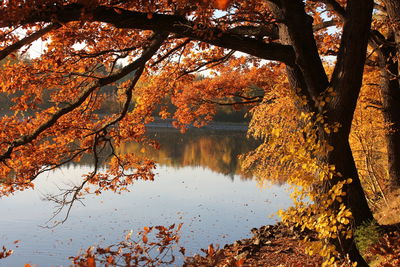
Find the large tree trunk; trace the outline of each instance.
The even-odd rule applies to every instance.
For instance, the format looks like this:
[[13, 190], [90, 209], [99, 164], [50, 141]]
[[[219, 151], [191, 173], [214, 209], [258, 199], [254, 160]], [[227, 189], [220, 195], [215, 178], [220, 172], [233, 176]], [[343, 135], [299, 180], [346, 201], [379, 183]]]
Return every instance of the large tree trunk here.
[[[331, 85], [336, 95], [329, 104], [327, 116], [329, 122], [338, 122], [342, 125], [340, 131], [329, 136], [330, 144], [335, 148], [328, 156], [329, 163], [335, 165], [337, 170], [342, 175], [335, 177], [333, 182], [349, 178], [352, 178], [353, 182], [344, 188], [347, 194], [345, 203], [352, 211], [354, 220], [353, 222], [355, 227], [359, 226], [364, 222], [371, 221], [373, 217], [362, 188], [349, 144], [349, 136], [353, 117], [362, 82], [362, 77], [366, 54], [373, 7], [373, 0], [355, 0], [348, 2], [346, 10], [347, 19], [345, 20], [341, 44], [337, 59], [334, 72], [332, 76]], [[352, 240], [342, 238], [341, 244], [343, 252], [348, 252], [351, 259], [358, 262], [360, 266], [368, 266], [366, 262], [362, 259]]]
[[400, 58], [400, 0], [384, 0], [385, 5], [392, 29], [391, 28], [392, 34], [386, 41], [382, 36], [380, 40], [376, 40], [380, 46], [378, 50], [379, 58], [379, 63], [382, 78], [381, 87], [383, 106], [383, 113], [385, 121], [388, 125], [388, 129], [386, 133], [388, 157], [389, 181], [392, 189], [399, 188], [400, 186], [400, 75], [400, 66], [399, 62]]
[[[387, 122], [388, 128], [386, 134], [388, 158], [389, 180], [390, 185], [392, 189], [400, 188], [400, 88], [398, 80], [388, 78], [389, 74], [387, 70], [382, 68], [381, 72], [384, 79], [381, 86], [383, 105], [383, 113], [386, 124]], [[397, 62], [391, 62], [391, 64], [386, 67], [396, 75], [399, 75], [397, 71]]]
[[[332, 181], [332, 185], [344, 179], [350, 178], [352, 179], [352, 183], [345, 185], [344, 190], [346, 193], [346, 199], [343, 201], [347, 207], [350, 207], [353, 215], [353, 227], [356, 228], [364, 223], [372, 220], [373, 216], [368, 204], [363, 190], [360, 181], [355, 163], [349, 143], [348, 139], [350, 134], [345, 130], [347, 127], [342, 124], [341, 132], [329, 136], [329, 143], [335, 148], [329, 155], [328, 159], [329, 163], [335, 165], [336, 169], [343, 176], [336, 176]], [[337, 249], [344, 255], [348, 254], [351, 260], [357, 262], [359, 266], [369, 266], [362, 257], [357, 249], [353, 238], [348, 239], [340, 235], [339, 240], [336, 244]]]
[[[347, 194], [344, 204], [352, 210], [355, 228], [365, 222], [373, 219], [372, 214], [367, 202], [358, 174], [349, 144], [349, 137], [351, 125], [361, 85], [368, 39], [369, 27], [371, 21], [373, 0], [357, 0], [349, 1], [347, 9], [348, 15], [344, 27], [341, 46], [332, 80], [330, 84], [319, 57], [312, 30], [312, 20], [304, 10], [304, 3], [299, 0], [282, 0], [280, 5], [271, 4], [274, 15], [286, 22], [280, 26], [279, 34], [282, 43], [293, 45], [296, 56], [295, 64], [287, 68], [289, 79], [291, 86], [302, 91], [309, 100], [309, 110], [315, 111], [314, 100], [330, 86], [334, 89], [336, 95], [330, 103], [327, 114], [329, 123], [339, 122], [341, 126], [340, 132], [327, 136], [321, 135], [328, 140], [335, 149], [327, 157], [328, 163], [336, 166], [336, 170], [343, 175], [335, 177], [329, 187], [343, 179], [352, 178], [353, 182], [344, 188]], [[342, 236], [339, 242], [336, 242], [337, 249], [344, 254], [348, 254], [351, 260], [358, 262], [359, 266], [368, 266], [356, 247], [353, 239], [346, 239]]]
[[348, 142], [354, 113], [362, 82], [362, 78], [369, 36], [369, 26], [371, 22], [373, 0], [355, 0], [348, 2], [347, 10], [348, 18], [344, 25], [342, 40], [331, 82], [331, 86], [336, 95], [328, 104], [328, 110], [327, 114], [329, 122], [339, 122], [341, 126], [340, 131], [332, 134], [329, 138], [334, 150], [329, 154], [328, 158], [329, 162], [336, 165], [337, 169], [343, 177], [338, 177], [339, 180], [352, 178], [353, 182], [349, 187], [348, 203], [353, 212], [354, 220], [357, 226], [364, 221], [372, 219], [372, 214], [369, 208], [360, 183], [352, 154]]
[[328, 106], [328, 111], [327, 115], [330, 122], [339, 122], [341, 125], [340, 131], [331, 135], [329, 138], [334, 150], [328, 155], [328, 161], [336, 166], [342, 177], [337, 177], [338, 180], [352, 178], [354, 182], [347, 187], [348, 193], [347, 200], [353, 214], [355, 225], [357, 226], [364, 222], [373, 218], [361, 186], [348, 141], [355, 109], [362, 82], [362, 78], [369, 35], [369, 26], [371, 22], [373, 0], [355, 0], [348, 2], [347, 10], [348, 18], [344, 24], [343, 35], [337, 61], [331, 82], [331, 86], [336, 95]]
[[382, 36], [377, 35], [376, 33], [375, 48], [378, 52], [380, 72], [381, 72], [381, 91], [383, 106], [383, 114], [387, 126], [386, 136], [387, 144], [389, 178], [389, 182], [392, 189], [400, 187], [400, 87], [399, 80], [395, 77], [399, 75], [398, 68], [398, 63], [393, 56], [397, 53], [395, 47], [386, 44], [394, 41], [392, 38], [386, 39]]

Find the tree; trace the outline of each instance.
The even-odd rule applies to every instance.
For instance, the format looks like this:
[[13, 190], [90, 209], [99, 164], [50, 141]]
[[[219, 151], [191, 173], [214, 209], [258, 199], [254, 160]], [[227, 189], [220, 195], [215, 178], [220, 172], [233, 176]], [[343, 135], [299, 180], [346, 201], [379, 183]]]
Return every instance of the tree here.
[[[2, 79], [1, 91], [9, 94], [20, 92], [21, 96], [14, 98], [15, 115], [2, 117], [0, 153], [1, 177], [8, 177], [3, 181], [2, 192], [7, 193], [27, 187], [38, 174], [79, 158], [86, 152], [92, 152], [96, 168], [88, 176], [86, 181], [98, 184], [100, 189], [116, 189], [117, 184], [123, 188], [138, 178], [152, 179], [151, 170], [155, 165], [134, 155], [120, 155], [113, 149], [114, 157], [106, 174], [98, 174], [99, 150], [106, 145], [113, 147], [122, 141], [133, 140], [144, 143], [144, 124], [152, 120], [151, 114], [167, 93], [177, 96], [173, 99], [182, 114], [206, 114], [212, 103], [203, 103], [197, 106], [187, 105], [194, 96], [181, 88], [194, 80], [192, 72], [212, 65], [218, 72], [220, 62], [236, 63], [236, 69], [240, 71], [242, 62], [226, 49], [242, 52], [257, 58], [285, 63], [293, 95], [301, 97], [306, 104], [300, 108], [315, 114], [324, 113], [326, 124], [340, 124], [340, 130], [330, 132], [314, 118], [321, 139], [326, 140], [334, 149], [327, 152], [323, 157], [329, 165], [334, 165], [337, 171], [327, 188], [352, 178], [353, 182], [343, 184], [343, 190], [347, 193], [343, 203], [351, 209], [356, 227], [372, 218], [358, 175], [348, 140], [353, 116], [361, 86], [374, 2], [370, 0], [351, 0], [345, 1], [323, 0], [304, 1], [298, 0], [241, 1], [101, 1], [32, 1], [3, 1], [1, 6], [2, 48], [0, 59], [10, 56], [40, 38], [47, 42], [47, 48], [40, 56], [30, 62], [5, 65], [1, 71]], [[104, 100], [101, 87], [117, 83], [121, 107], [119, 113], [104, 117], [94, 114]], [[329, 21], [320, 14], [324, 11], [337, 12], [343, 21], [339, 50], [329, 41], [324, 47], [322, 35], [316, 31], [341, 23]], [[342, 252], [349, 254], [351, 259], [365, 265], [352, 240], [340, 235]], [[337, 53], [333, 74], [329, 78], [320, 57], [331, 51]], [[43, 87], [51, 91], [52, 108], [40, 109]], [[241, 88], [235, 88], [234, 92], [227, 90], [224, 94], [238, 94], [239, 98], [246, 100], [250, 99]], [[197, 117], [177, 116], [181, 124], [192, 122]], [[114, 68], [123, 57], [127, 65], [119, 69]], [[270, 78], [275, 67], [264, 67], [265, 72]], [[131, 72], [133, 77], [125, 82], [117, 82]], [[108, 74], [99, 74], [98, 69], [105, 66]], [[74, 200], [84, 184], [72, 193]], [[129, 107], [134, 96], [135, 100], [134, 110]], [[255, 66], [261, 63], [249, 57]], [[147, 86], [138, 83], [140, 76]], [[211, 92], [218, 95], [218, 88], [214, 88]], [[133, 173], [125, 173], [132, 168], [137, 170]], [[397, 1], [388, 1], [388, 5]]]
[[400, 185], [400, 161], [399, 157], [400, 147], [400, 119], [398, 109], [400, 96], [399, 93], [400, 89], [399, 68], [399, 45], [400, 39], [399, 35], [400, 5], [399, 1], [384, 0], [384, 5], [379, 12], [382, 18], [377, 19], [375, 25], [373, 33], [371, 37], [371, 43], [378, 55], [378, 63], [381, 73], [381, 84], [382, 106], [385, 120], [388, 125], [387, 138], [389, 173], [390, 182], [393, 188], [398, 188]]

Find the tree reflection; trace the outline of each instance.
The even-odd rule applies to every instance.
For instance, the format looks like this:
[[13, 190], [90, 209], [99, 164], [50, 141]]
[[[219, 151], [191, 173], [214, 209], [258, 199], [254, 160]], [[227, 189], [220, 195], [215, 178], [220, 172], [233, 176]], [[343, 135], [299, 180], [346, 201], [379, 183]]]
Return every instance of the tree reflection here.
[[244, 172], [240, 166], [241, 161], [239, 157], [240, 155], [248, 152], [256, 147], [256, 140], [246, 140], [244, 131], [215, 131], [196, 129], [192, 129], [184, 134], [170, 129], [161, 131], [159, 130], [150, 132], [148, 136], [159, 143], [161, 149], [157, 149], [136, 143], [129, 143], [121, 144], [119, 148], [121, 153], [141, 153], [153, 160], [155, 160], [159, 165], [180, 168], [187, 166], [207, 168], [215, 172], [223, 174], [234, 179], [234, 175], [238, 175], [242, 179], [251, 179], [251, 174]]
[[[257, 146], [257, 142], [253, 139], [246, 139], [246, 131], [190, 129], [186, 133], [182, 134], [178, 130], [169, 128], [150, 128], [147, 136], [151, 139], [155, 140], [159, 145], [158, 149], [147, 145], [134, 142], [119, 144], [117, 151], [124, 154], [130, 153], [140, 155], [153, 160], [161, 166], [167, 166], [177, 168], [181, 168], [186, 166], [207, 168], [215, 172], [223, 174], [234, 179], [235, 174], [242, 179], [251, 179], [253, 175], [242, 170], [240, 166], [241, 160], [239, 156], [252, 150]], [[77, 165], [92, 166], [93, 162], [92, 158], [83, 156], [79, 162], [74, 162], [70, 164]], [[110, 159], [105, 155], [109, 155], [108, 151], [104, 151], [101, 159], [104, 164]]]
[[[51, 194], [45, 195], [43, 199], [56, 203], [56, 209], [49, 221], [61, 215], [63, 219], [54, 222], [54, 224], [46, 227], [52, 228], [66, 221], [74, 203], [83, 199], [85, 195], [90, 193], [99, 194], [104, 190], [111, 190], [117, 192], [128, 190], [128, 186], [138, 179], [133, 173], [133, 180], [107, 179], [103, 180], [101, 174], [97, 174], [97, 170], [104, 169], [117, 154], [121, 157], [136, 157], [140, 159], [149, 159], [148, 163], [155, 162], [161, 166], [166, 166], [174, 168], [182, 168], [187, 166], [194, 167], [203, 167], [228, 177], [233, 181], [236, 176], [243, 180], [252, 179], [252, 174], [241, 170], [241, 160], [239, 156], [250, 151], [256, 147], [257, 143], [254, 139], [246, 140], [246, 131], [189, 129], [184, 135], [174, 128], [154, 128], [149, 130], [147, 138], [153, 140], [158, 144], [157, 147], [135, 142], [125, 143], [121, 143], [118, 147], [111, 144], [100, 151], [95, 150], [95, 157], [88, 154], [80, 158], [80, 161], [67, 163], [67, 167], [78, 166], [88, 166], [96, 171], [92, 172], [85, 176], [81, 183], [72, 186], [66, 189], [61, 189], [60, 194]], [[144, 178], [142, 174], [141, 179], [148, 180]], [[135, 173], [135, 168], [131, 170]], [[90, 185], [94, 185], [93, 189]]]
[[[246, 139], [246, 131], [220, 130], [189, 129], [186, 133], [182, 134], [178, 130], [169, 128], [150, 128], [147, 136], [151, 139], [155, 140], [159, 145], [158, 149], [147, 145], [134, 142], [119, 144], [117, 151], [124, 154], [130, 153], [143, 156], [157, 162], [159, 166], [165, 166], [177, 168], [187, 167], [186, 166], [206, 168], [229, 177], [233, 180], [235, 175], [240, 177], [240, 179], [251, 179], [252, 175], [246, 171], [242, 170], [240, 166], [241, 162], [240, 155], [244, 154], [257, 147], [257, 141], [253, 139]], [[88, 156], [83, 156], [79, 162], [70, 162], [74, 165], [79, 165], [92, 166], [93, 162], [92, 158]], [[103, 151], [101, 159], [104, 164], [109, 160], [108, 151]]]

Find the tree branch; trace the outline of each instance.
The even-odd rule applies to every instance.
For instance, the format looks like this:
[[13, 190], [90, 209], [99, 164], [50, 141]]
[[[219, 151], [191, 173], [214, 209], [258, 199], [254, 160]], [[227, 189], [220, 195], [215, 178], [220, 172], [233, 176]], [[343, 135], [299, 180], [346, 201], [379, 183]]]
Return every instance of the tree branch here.
[[346, 18], [346, 11], [339, 3], [334, 0], [311, 0], [315, 2], [320, 2], [324, 3], [327, 7], [329, 9], [335, 13], [343, 20]]
[[316, 97], [328, 87], [329, 82], [319, 55], [318, 50], [313, 33], [312, 22], [312, 18], [306, 13], [303, 1], [299, 0], [281, 0], [283, 14], [288, 28], [288, 32], [296, 55], [296, 62], [300, 68], [304, 76], [305, 81], [312, 97]]
[[90, 135], [97, 134], [105, 130], [112, 125], [113, 125], [120, 121], [124, 118], [128, 111], [132, 98], [133, 94], [132, 92], [138, 81], [144, 69], [144, 64], [136, 70], [133, 78], [130, 84], [126, 89], [125, 91], [126, 99], [123, 106], [122, 110], [118, 116], [118, 117], [111, 121], [111, 122], [104, 124], [101, 128], [90, 134]]
[[219, 58], [215, 58], [208, 61], [202, 63], [196, 67], [190, 70], [186, 70], [176, 79], [178, 79], [185, 75], [198, 71], [204, 67], [205, 67], [208, 65], [212, 64], [209, 68], [215, 67], [216, 66], [220, 64], [230, 58], [236, 51], [232, 50], [233, 51], [230, 51], [225, 55]]
[[114, 53], [115, 54], [117, 53], [128, 52], [139, 48], [136, 46], [131, 46], [133, 47], [129, 47], [122, 49], [113, 49], [103, 50], [99, 52], [95, 53], [80, 52], [72, 54], [75, 56], [79, 56], [81, 58], [93, 58], [110, 53]]
[[377, 3], [374, 3], [374, 9], [378, 10], [382, 12], [387, 12], [386, 7], [381, 5]]
[[230, 29], [227, 30], [228, 33], [234, 34], [242, 36], [253, 36], [259, 39], [263, 37], [268, 37], [273, 40], [275, 40], [279, 39], [279, 37], [278, 28], [274, 25], [270, 24], [269, 27], [261, 26], [255, 27], [257, 26], [238, 26], [234, 28]]
[[[362, 74], [366, 58], [367, 46], [370, 35], [370, 27], [372, 18], [373, 0], [353, 0], [348, 2], [346, 13], [348, 16], [344, 21], [343, 32], [340, 47], [337, 58], [337, 62], [331, 80], [331, 86], [338, 95], [335, 103], [330, 103], [331, 107], [333, 113], [338, 113], [332, 116], [339, 121], [347, 125], [351, 125], [353, 111], [354, 111], [362, 81]], [[350, 131], [350, 128], [343, 130]], [[345, 109], [337, 107], [346, 107]]]
[[37, 127], [35, 131], [30, 134], [25, 135], [14, 141], [9, 145], [7, 149], [4, 153], [0, 155], [0, 163], [11, 157], [13, 150], [18, 147], [29, 143], [36, 139], [39, 135], [47, 129], [53, 126], [58, 120], [58, 119], [72, 111], [81, 105], [92, 93], [96, 89], [109, 84], [118, 80], [122, 78], [133, 71], [143, 66], [157, 51], [167, 37], [167, 34], [156, 34], [150, 46], [143, 52], [142, 56], [133, 62], [124, 67], [120, 71], [109, 76], [104, 78], [101, 78], [94, 82], [85, 89], [81, 93], [76, 100], [64, 107], [55, 112], [47, 121]]
[[34, 33], [26, 37], [25, 37], [13, 44], [0, 51], [0, 60], [4, 59], [5, 57], [19, 49], [25, 45], [29, 44], [33, 42], [49, 32], [54, 29], [60, 28], [62, 26], [61, 25], [57, 23], [53, 23]]
[[328, 20], [330, 21], [325, 21], [315, 25], [313, 25], [313, 31], [315, 32], [329, 27], [334, 26], [338, 24], [338, 21], [336, 20]]
[[[46, 223], [50, 222], [53, 219], [59, 214], [60, 214], [65, 207], [67, 207], [66, 215], [64, 217], [61, 221], [57, 221], [53, 226], [46, 228], [53, 228], [60, 224], [65, 223], [68, 218], [73, 206], [76, 201], [81, 201], [80, 194], [81, 191], [87, 182], [88, 182], [95, 177], [98, 171], [99, 167], [99, 156], [97, 151], [97, 147], [99, 142], [99, 135], [95, 135], [94, 142], [92, 147], [93, 161], [94, 169], [89, 176], [84, 179], [80, 185], [73, 186], [73, 188], [67, 190], [59, 195], [53, 196], [54, 195], [49, 195], [45, 198], [49, 201], [53, 201], [59, 205], [59, 206], [53, 214], [53, 215]], [[69, 201], [67, 197], [71, 195], [71, 199]]]
[[[294, 64], [294, 52], [291, 46], [274, 43], [266, 43], [261, 40], [253, 38], [225, 32], [218, 28], [194, 29], [194, 23], [181, 16], [176, 15], [154, 14], [150, 19], [146, 13], [125, 10], [111, 7], [99, 6], [89, 10], [84, 11], [90, 15], [92, 21], [102, 22], [111, 24], [117, 28], [151, 30], [157, 32], [168, 32], [177, 34], [179, 36], [186, 37], [213, 45], [239, 51], [264, 59], [283, 62], [289, 65]], [[27, 17], [20, 20], [17, 24], [28, 24], [38, 22], [48, 22], [57, 21], [61, 23], [65, 23], [73, 21], [81, 21], [84, 5], [78, 4], [71, 4], [63, 6], [52, 6], [46, 9], [34, 12]], [[10, 22], [4, 22], [0, 22], [0, 27], [12, 26]], [[7, 14], [0, 14], [0, 18], [2, 15], [6, 16]]]
[[158, 59], [153, 64], [152, 62], [151, 66], [154, 66], [158, 64], [171, 55], [178, 50], [182, 48], [189, 43], [190, 43], [191, 40], [190, 39], [186, 39], [184, 42], [176, 46], [170, 50], [165, 54]]

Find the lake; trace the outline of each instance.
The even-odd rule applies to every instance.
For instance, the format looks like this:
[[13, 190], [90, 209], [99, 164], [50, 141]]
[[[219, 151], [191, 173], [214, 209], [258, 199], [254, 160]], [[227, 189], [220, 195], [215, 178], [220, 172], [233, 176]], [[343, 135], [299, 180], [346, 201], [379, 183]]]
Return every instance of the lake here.
[[[186, 255], [200, 253], [200, 248], [205, 248], [211, 243], [223, 245], [245, 237], [249, 237], [251, 228], [276, 222], [277, 218], [273, 216], [279, 209], [284, 209], [292, 203], [286, 187], [281, 185], [272, 185], [261, 189], [250, 175], [241, 171], [238, 156], [255, 147], [255, 141], [246, 140], [243, 129], [232, 129], [228, 131], [223, 127], [203, 130], [192, 129], [184, 135], [172, 129], [151, 129], [149, 134], [161, 144], [161, 150], [145, 149], [136, 144], [125, 144], [120, 149], [125, 152], [145, 153], [158, 162], [155, 181], [138, 181], [130, 187], [130, 191], [119, 194], [105, 192], [98, 196], [92, 195], [86, 196], [82, 203], [74, 205], [66, 222], [53, 228], [45, 228], [53, 225], [54, 220], [63, 220], [63, 213], [47, 223], [55, 210], [55, 202], [44, 200], [44, 196], [60, 193], [60, 188], [66, 188], [81, 181], [81, 175], [91, 171], [90, 161], [86, 159], [79, 163], [70, 164], [50, 173], [43, 174], [35, 180], [35, 189], [16, 193], [12, 196], [0, 198], [0, 245], [14, 250], [14, 254], [0, 261], [0, 266], [22, 266], [27, 263], [43, 267], [48, 266], [67, 266], [71, 263], [68, 257], [77, 255], [80, 249], [85, 249], [92, 245], [106, 246], [123, 240], [125, 235], [132, 229], [135, 234], [146, 226], [159, 225], [169, 226], [174, 223], [183, 223], [180, 245], [186, 247]], [[178, 258], [177, 264], [182, 263], [182, 258]]]

